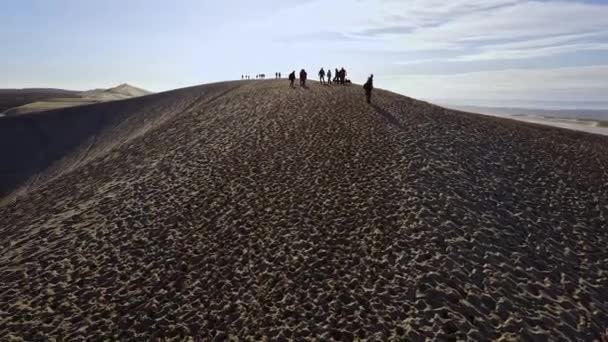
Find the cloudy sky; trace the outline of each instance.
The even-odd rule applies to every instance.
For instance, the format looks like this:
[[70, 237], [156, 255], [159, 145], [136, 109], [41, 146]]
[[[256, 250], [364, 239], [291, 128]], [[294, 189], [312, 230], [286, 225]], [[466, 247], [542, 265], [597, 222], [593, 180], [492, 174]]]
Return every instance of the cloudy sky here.
[[213, 1], [191, 0], [115, 0], [93, 1], [69, 0], [3, 0], [0, 15], [0, 88], [47, 87], [82, 89], [110, 86], [125, 82], [156, 91], [222, 80], [240, 78], [241, 74], [287, 72], [305, 67], [313, 75], [321, 67], [346, 67], [354, 81], [362, 82], [369, 73], [374, 73], [377, 86], [415, 97], [442, 103], [502, 106], [608, 108], [608, 1], [426, 0], [232, 0]]

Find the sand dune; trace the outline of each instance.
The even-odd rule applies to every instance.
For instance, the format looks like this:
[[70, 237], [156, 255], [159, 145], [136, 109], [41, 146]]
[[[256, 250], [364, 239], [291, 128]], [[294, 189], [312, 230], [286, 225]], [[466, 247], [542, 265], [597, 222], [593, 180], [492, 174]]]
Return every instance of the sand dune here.
[[118, 86], [106, 89], [97, 89], [86, 91], [81, 94], [85, 99], [93, 99], [99, 101], [111, 101], [143, 96], [145, 95], [152, 94], [149, 91], [129, 85], [125, 83]]
[[62, 108], [86, 105], [90, 104], [127, 99], [151, 94], [151, 92], [126, 84], [122, 84], [116, 87], [105, 89], [96, 89], [82, 92], [53, 89], [44, 90], [35, 92], [36, 89], [24, 90], [4, 91], [0, 92], [0, 106], [4, 103], [4, 99], [9, 97], [13, 93], [16, 98], [31, 99], [33, 100], [28, 102], [22, 101], [18, 101], [19, 105], [7, 108], [3, 111], [4, 116], [34, 113], [55, 109]]
[[28, 88], [24, 89], [0, 89], [0, 115], [6, 110], [14, 107], [18, 107], [33, 102], [40, 101], [52, 98], [79, 98], [79, 92], [59, 89], [37, 88]]
[[374, 106], [365, 105], [361, 87], [325, 87], [314, 82], [309, 89], [289, 89], [285, 80], [217, 83], [122, 101], [0, 119], [0, 189], [4, 195], [0, 209], [0, 339], [129, 340], [243, 339], [248, 340], [419, 340], [533, 340], [592, 339], [608, 324], [608, 137], [450, 110], [384, 91], [375, 92]]
[[446, 106], [458, 110], [470, 112], [503, 117], [521, 121], [535, 123], [557, 127], [581, 131], [596, 134], [608, 135], [608, 110], [571, 110], [557, 109], [553, 110], [547, 109], [537, 109], [492, 107], [468, 106]]

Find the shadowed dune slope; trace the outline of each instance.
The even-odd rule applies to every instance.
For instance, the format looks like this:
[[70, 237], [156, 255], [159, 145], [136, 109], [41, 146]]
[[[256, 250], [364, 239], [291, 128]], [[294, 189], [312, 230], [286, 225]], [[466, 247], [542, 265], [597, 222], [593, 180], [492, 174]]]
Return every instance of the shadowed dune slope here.
[[133, 340], [244, 337], [252, 340], [289, 338], [351, 341], [355, 339], [381, 340], [466, 339], [590, 339], [608, 324], [608, 137], [447, 110], [385, 91], [376, 91], [372, 107], [365, 104], [361, 87], [326, 87], [313, 82], [309, 89], [288, 89], [286, 80], [216, 83], [128, 100], [0, 120], [0, 155], [2, 163], [2, 191], [8, 194], [0, 211], [0, 337], [33, 340], [40, 338]]
[[6, 110], [15, 107], [21, 106], [29, 103], [58, 97], [67, 98], [79, 98], [79, 92], [59, 89], [48, 89], [40, 88], [38, 89], [34, 88], [32, 89], [0, 89], [0, 113], [2, 113]]
[[54, 110], [33, 114], [0, 118], [0, 196], [15, 192], [22, 192], [32, 185], [39, 185], [50, 178], [67, 172], [77, 166], [131, 140], [135, 137], [155, 127], [177, 114], [204, 103], [234, 87], [235, 83], [224, 83], [198, 87], [187, 88], [146, 97]]

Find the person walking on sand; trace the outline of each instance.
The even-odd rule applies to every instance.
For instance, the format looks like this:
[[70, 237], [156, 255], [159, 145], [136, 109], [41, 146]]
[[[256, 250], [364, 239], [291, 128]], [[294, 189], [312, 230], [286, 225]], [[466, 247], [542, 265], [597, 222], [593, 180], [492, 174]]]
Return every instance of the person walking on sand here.
[[325, 72], [323, 68], [321, 68], [318, 74], [319, 76], [320, 83], [323, 84], [325, 83]]
[[331, 69], [328, 68], [327, 75], [327, 83], [330, 84], [332, 83], [332, 78], [331, 78], [332, 76]]
[[305, 88], [306, 86], [307, 73], [306, 72], [304, 69], [301, 69], [300, 74], [300, 85]]
[[295, 88], [294, 86], [295, 78], [296, 80], [295, 71], [296, 70], [292, 71], [293, 72], [289, 74], [288, 78], [290, 82], [290, 86], [291, 88]]
[[373, 87], [373, 74], [371, 74], [367, 81], [363, 86], [365, 92], [366, 100], [367, 104], [371, 103], [371, 98]]
[[339, 83], [339, 72], [337, 68], [335, 70], [334, 79], [334, 83]]

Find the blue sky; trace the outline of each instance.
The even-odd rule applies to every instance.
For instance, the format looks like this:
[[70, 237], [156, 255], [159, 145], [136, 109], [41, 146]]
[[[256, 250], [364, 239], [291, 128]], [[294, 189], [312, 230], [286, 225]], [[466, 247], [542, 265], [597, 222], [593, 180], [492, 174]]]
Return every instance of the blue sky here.
[[4, 0], [0, 14], [0, 88], [45, 87], [80, 89], [107, 87], [126, 82], [154, 91], [159, 91], [215, 81], [240, 78], [241, 74], [287, 72], [304, 68], [315, 74], [320, 67], [346, 67], [354, 81], [362, 82], [369, 73], [374, 73], [377, 86], [415, 97], [442, 103], [483, 105], [526, 106], [558, 104], [567, 107], [608, 107], [608, 1], [428, 0], [246, 0], [199, 1], [121, 0], [86, 1], [76, 0]]

